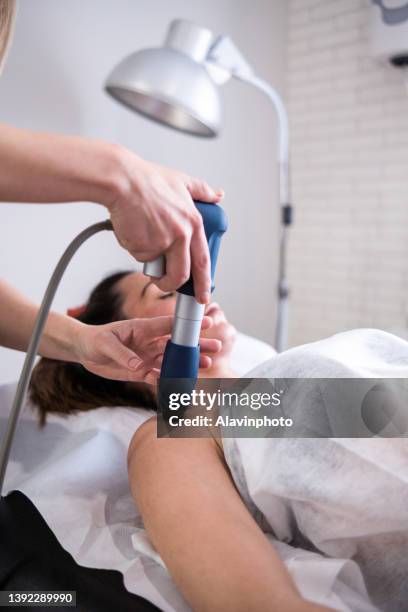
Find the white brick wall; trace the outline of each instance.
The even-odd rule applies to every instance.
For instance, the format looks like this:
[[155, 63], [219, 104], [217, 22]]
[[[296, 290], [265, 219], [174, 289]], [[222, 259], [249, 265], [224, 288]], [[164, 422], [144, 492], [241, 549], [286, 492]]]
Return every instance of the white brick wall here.
[[293, 198], [295, 209], [295, 220], [290, 239], [289, 269], [291, 292], [290, 345], [317, 339], [345, 329], [370, 326], [390, 330], [408, 329], [408, 97], [400, 71], [371, 57], [368, 38], [369, 0], [289, 0], [288, 74], [287, 83], [291, 129]]

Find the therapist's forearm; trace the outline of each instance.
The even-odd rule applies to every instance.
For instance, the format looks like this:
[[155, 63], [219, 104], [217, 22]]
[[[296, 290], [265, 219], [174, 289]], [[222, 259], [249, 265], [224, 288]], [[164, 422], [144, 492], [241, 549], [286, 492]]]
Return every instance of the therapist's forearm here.
[[96, 202], [108, 206], [114, 201], [121, 187], [121, 183], [124, 179], [121, 166], [122, 149], [118, 146], [100, 141], [59, 134], [35, 132], [0, 124], [0, 202], [16, 202], [49, 203], [84, 201]]
[[[28, 346], [38, 312], [38, 306], [29, 300], [8, 284], [0, 280], [0, 345], [17, 350], [25, 351]], [[50, 313], [45, 328], [40, 345], [39, 352], [42, 356], [60, 360], [76, 361], [75, 352], [75, 340], [79, 331], [83, 324], [73, 318], [57, 313]]]
[[166, 273], [154, 282], [164, 291], [174, 291], [193, 275], [196, 299], [204, 305], [210, 300], [210, 258], [202, 218], [194, 204], [193, 199], [215, 204], [223, 198], [222, 190], [215, 191], [204, 181], [142, 159], [126, 148], [106, 142], [64, 135], [28, 131], [0, 124], [0, 202], [46, 203], [91, 201], [104, 205], [108, 210], [114, 231], [120, 245], [139, 261], [151, 261], [163, 253], [166, 257]]

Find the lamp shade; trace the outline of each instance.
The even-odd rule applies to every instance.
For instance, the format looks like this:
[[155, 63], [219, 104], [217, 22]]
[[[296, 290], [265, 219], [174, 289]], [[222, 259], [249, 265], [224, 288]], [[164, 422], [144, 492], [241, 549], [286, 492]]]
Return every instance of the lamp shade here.
[[174, 128], [197, 136], [212, 137], [218, 134], [221, 122], [221, 107], [218, 90], [204, 66], [188, 55], [170, 47], [162, 47], [142, 50], [128, 56], [113, 69], [105, 84], [106, 91], [116, 99], [133, 110], [159, 122]]

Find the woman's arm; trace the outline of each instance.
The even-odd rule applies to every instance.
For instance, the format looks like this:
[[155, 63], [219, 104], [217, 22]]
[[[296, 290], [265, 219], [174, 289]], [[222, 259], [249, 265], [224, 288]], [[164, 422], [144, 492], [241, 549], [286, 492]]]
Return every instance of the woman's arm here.
[[130, 151], [120, 146], [96, 140], [59, 134], [35, 132], [4, 125], [0, 126], [0, 202], [22, 202], [45, 203], [85, 201], [100, 203], [109, 210], [115, 233], [121, 245], [140, 261], [149, 261], [161, 254], [166, 254], [166, 272], [164, 278], [155, 282], [165, 291], [174, 290], [183, 284], [190, 276], [190, 264], [195, 283], [195, 290], [198, 301], [205, 303], [209, 302], [210, 290], [209, 254], [201, 217], [193, 203], [193, 199], [217, 203], [222, 197], [222, 192], [216, 192], [203, 181], [192, 178], [180, 172], [145, 161]]
[[[119, 321], [104, 325], [86, 325], [75, 319], [52, 311], [48, 316], [38, 352], [43, 356], [54, 359], [81, 363], [85, 368], [98, 375], [117, 380], [154, 383], [158, 375], [163, 352], [168, 336], [172, 329], [173, 317], [167, 316]], [[39, 307], [33, 303], [8, 284], [0, 280], [0, 345], [19, 350], [26, 350], [33, 330]], [[209, 338], [203, 338], [200, 343], [203, 353], [200, 357], [200, 366], [206, 368], [211, 366], [210, 354], [220, 350], [220, 341]], [[207, 316], [203, 320], [203, 329], [211, 327], [211, 319]]]
[[0, 124], [0, 201], [7, 202], [50, 203], [81, 201], [89, 201], [107, 205], [114, 200], [120, 188], [119, 182], [126, 179], [121, 175], [118, 156], [120, 147], [100, 141], [74, 136], [26, 130]]
[[155, 419], [151, 419], [138, 429], [131, 442], [128, 457], [130, 483], [133, 496], [141, 513], [147, 531], [154, 545], [162, 557], [179, 589], [194, 610], [217, 612], [284, 612], [316, 612], [328, 609], [302, 599], [287, 571], [271, 545], [250, 515], [233, 484], [221, 452], [212, 438], [183, 439], [169, 438], [157, 438]]
[[[0, 345], [22, 351], [26, 350], [33, 330], [39, 307], [7, 283], [0, 279]], [[75, 341], [79, 328], [84, 326], [78, 321], [72, 318], [52, 311], [48, 318], [41, 342], [39, 351], [42, 356], [65, 361], [76, 361], [75, 350]]]

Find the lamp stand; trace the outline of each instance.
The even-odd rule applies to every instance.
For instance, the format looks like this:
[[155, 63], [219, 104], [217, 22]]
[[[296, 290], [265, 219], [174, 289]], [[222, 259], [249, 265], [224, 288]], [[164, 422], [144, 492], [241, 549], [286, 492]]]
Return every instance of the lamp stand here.
[[292, 221], [292, 206], [290, 202], [289, 140], [288, 116], [282, 99], [273, 87], [255, 75], [251, 67], [234, 44], [228, 37], [221, 35], [214, 42], [207, 56], [206, 66], [212, 78], [219, 84], [225, 83], [229, 78], [234, 77], [255, 87], [264, 93], [272, 103], [277, 114], [279, 130], [278, 137], [279, 159], [279, 199], [281, 214], [281, 225], [278, 260], [277, 313], [276, 319], [275, 342], [275, 347], [278, 352], [282, 352], [287, 346], [288, 336], [288, 320], [289, 290], [287, 278], [287, 248], [288, 228]]

